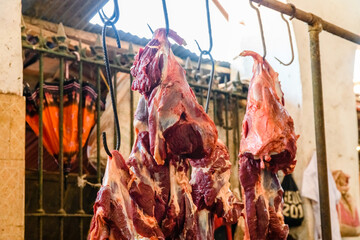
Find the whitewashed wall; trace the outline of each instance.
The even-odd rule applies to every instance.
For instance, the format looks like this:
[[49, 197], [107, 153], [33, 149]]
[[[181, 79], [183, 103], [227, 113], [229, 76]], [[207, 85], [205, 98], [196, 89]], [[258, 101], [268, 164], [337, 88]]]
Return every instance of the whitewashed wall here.
[[[353, 84], [354, 60], [356, 45], [326, 32], [322, 32], [320, 39], [322, 75], [323, 82], [327, 152], [328, 164], [331, 170], [341, 169], [351, 176], [350, 183], [350, 191], [359, 205], [359, 166], [356, 148], [358, 140], [356, 111], [355, 106], [355, 97], [353, 91]], [[302, 136], [298, 141], [297, 164], [294, 174], [295, 181], [301, 189], [302, 176], [315, 148], [314, 117], [313, 113], [311, 71], [309, 43], [308, 25], [297, 20], [292, 20], [293, 26], [294, 42], [297, 46], [295, 53], [295, 60], [291, 66], [282, 66], [273, 58], [275, 56], [286, 62], [290, 59], [290, 51], [285, 24], [281, 19], [280, 14], [260, 6], [262, 16], [267, 48], [267, 59], [273, 67], [279, 74], [279, 78], [285, 95], [286, 107], [294, 119], [296, 132]], [[333, 0], [326, 1], [316, 0], [291, 0], [297, 7], [303, 10], [314, 13], [328, 21], [360, 34], [360, 1], [354, 0], [341, 1]], [[262, 48], [259, 28], [255, 11], [249, 5], [248, 1], [242, 1], [236, 5], [230, 8], [232, 31], [232, 51], [235, 55], [246, 49], [256, 51], [262, 54]], [[232, 76], [240, 69], [242, 78], [250, 78], [250, 74], [252, 61], [246, 60], [235, 60], [232, 65], [233, 69]], [[312, 239], [311, 222], [306, 221], [299, 230], [301, 239]]]

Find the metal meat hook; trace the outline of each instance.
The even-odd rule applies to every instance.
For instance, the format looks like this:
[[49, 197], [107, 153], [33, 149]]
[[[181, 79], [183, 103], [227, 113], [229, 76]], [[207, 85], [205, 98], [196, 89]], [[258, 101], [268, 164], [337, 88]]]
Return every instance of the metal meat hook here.
[[[284, 15], [281, 12], [281, 16], [282, 18], [285, 22], [286, 23], [289, 37], [290, 44], [292, 57], [289, 63], [283, 63], [282, 61], [275, 57], [276, 60], [280, 62], [279, 63], [285, 66], [288, 66], [293, 62], [294, 58], [294, 54], [292, 38], [291, 33], [290, 26], [289, 22], [285, 19]], [[292, 4], [288, 4], [292, 7], [293, 11], [293, 12], [289, 20], [292, 20], [294, 17], [296, 11], [296, 7]]]
[[201, 62], [202, 64], [202, 59], [203, 55], [208, 55], [210, 59], [212, 66], [210, 75], [210, 79], [208, 89], [206, 103], [205, 108], [205, 112], [208, 113], [208, 112], [210, 97], [212, 86], [214, 74], [214, 66], [215, 66], [213, 58], [211, 54], [211, 52], [213, 45], [212, 34], [210, 17], [209, 6], [209, 0], [205, 0], [206, 5], [207, 21], [208, 26], [209, 42], [209, 49], [207, 50], [202, 50], [200, 46], [196, 40], [195, 41], [197, 45], [200, 52], [199, 60], [198, 63], [197, 70], [200, 70]]
[[[104, 55], [104, 59], [106, 71], [106, 78], [110, 89], [110, 93], [113, 111], [114, 115], [114, 119], [116, 127], [116, 150], [120, 150], [121, 139], [119, 122], [117, 112], [113, 86], [111, 79], [111, 72], [108, 55], [107, 51], [106, 40], [106, 30], [108, 26], [111, 26], [114, 31], [118, 47], [121, 48], [120, 41], [115, 25], [119, 18], [120, 12], [119, 14], [119, 9], [117, 0], [114, 0], [114, 10], [113, 15], [109, 18], [107, 17], [102, 9], [98, 12], [101, 19], [104, 25], [102, 31], [102, 39]], [[104, 131], [102, 134], [104, 148], [109, 157], [113, 157], [108, 147], [106, 139], [106, 134]], [[114, 76], [115, 82], [116, 80], [116, 76]], [[101, 116], [96, 116], [99, 117]]]
[[262, 42], [263, 48], [263, 58], [265, 59], [267, 53], [266, 48], [265, 39], [264, 35], [262, 22], [260, 12], [258, 8], [253, 5], [252, 0], [249, 0], [250, 6], [256, 11], [258, 19], [260, 30]]
[[165, 20], [166, 32], [166, 36], [168, 36], [169, 30], [169, 25], [168, 14], [166, 5], [166, 1], [164, 0], [162, 0], [162, 3], [164, 15]]

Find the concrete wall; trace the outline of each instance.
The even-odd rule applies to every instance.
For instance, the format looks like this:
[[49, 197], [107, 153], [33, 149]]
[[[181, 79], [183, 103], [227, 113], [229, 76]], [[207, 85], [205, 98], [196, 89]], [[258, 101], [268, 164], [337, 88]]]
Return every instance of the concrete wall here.
[[22, 95], [22, 61], [21, 38], [20, 22], [21, 22], [21, 0], [14, 0], [10, 1], [0, 1], [0, 20], [1, 24], [0, 33], [0, 112], [0, 205], [1, 212], [0, 217], [0, 239], [24, 239], [24, 207], [25, 203], [24, 192], [25, 166], [25, 101]]
[[[355, 96], [353, 90], [354, 56], [355, 58], [356, 45], [326, 32], [322, 32], [320, 36], [320, 45], [324, 103], [327, 152], [328, 164], [331, 170], [341, 169], [351, 176], [350, 183], [350, 192], [357, 202], [357, 206], [359, 206], [359, 167], [358, 156], [356, 148], [358, 142], [357, 121], [355, 102]], [[303, 91], [303, 106], [301, 110], [301, 116], [298, 120], [305, 123], [300, 130], [302, 137], [299, 146], [298, 156], [303, 155], [302, 162], [295, 174], [296, 178], [300, 181], [303, 170], [310, 158], [312, 154], [310, 150], [315, 148], [313, 117], [310, 59], [308, 29], [306, 25], [298, 21], [293, 21], [294, 29], [299, 52], [300, 68]], [[327, 20], [353, 32], [360, 33], [360, 15], [358, 11], [360, 8], [360, 2], [355, 0], [342, 1], [330, 0], [325, 5], [323, 1], [297, 0], [292, 2], [299, 8], [310, 11]]]
[[[350, 191], [359, 206], [359, 166], [356, 148], [358, 140], [357, 127], [357, 121], [353, 88], [354, 57], [357, 45], [322, 31], [320, 38], [321, 60], [324, 97], [327, 153], [328, 163], [331, 170], [341, 169], [351, 176], [350, 183]], [[295, 53], [295, 61], [288, 67], [280, 65], [273, 57], [277, 57], [286, 62], [291, 58], [285, 23], [281, 19], [280, 14], [260, 6], [262, 16], [267, 48], [267, 59], [276, 71], [279, 72], [279, 76], [285, 96], [286, 107], [294, 119], [296, 132], [302, 136], [298, 141], [297, 164], [294, 174], [295, 181], [301, 189], [303, 171], [304, 171], [315, 149], [315, 140], [311, 73], [308, 25], [297, 20], [292, 20], [293, 26], [294, 42], [297, 46]], [[330, 22], [357, 33], [360, 33], [360, 2], [356, 0], [339, 1], [335, 0], [324, 1], [318, 0], [291, 0], [297, 7], [303, 10], [314, 13]], [[248, 1], [243, 1], [230, 9], [232, 29], [232, 43], [236, 54], [246, 49], [254, 50], [262, 54], [262, 48], [259, 27], [255, 11], [250, 7]], [[246, 59], [234, 60], [233, 68], [241, 71], [242, 78], [250, 78], [252, 61]], [[311, 218], [307, 218], [302, 227], [298, 230], [300, 239], [312, 239]], [[236, 73], [235, 69], [232, 74]]]

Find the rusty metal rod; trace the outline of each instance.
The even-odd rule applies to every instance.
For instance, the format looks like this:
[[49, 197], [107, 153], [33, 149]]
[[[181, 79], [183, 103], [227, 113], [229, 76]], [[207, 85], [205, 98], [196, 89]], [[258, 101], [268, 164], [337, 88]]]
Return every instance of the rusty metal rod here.
[[[59, 106], [60, 104], [59, 115], [59, 148], [60, 146], [59, 155], [59, 165], [60, 163], [59, 169], [60, 179], [59, 177], [60, 193], [60, 207], [58, 211], [58, 213], [62, 214], [66, 213], [64, 209], [64, 170], [63, 137], [63, 110], [64, 106], [63, 102], [64, 94], [64, 58], [60, 58], [60, 90], [59, 88], [60, 93]], [[63, 236], [64, 224], [64, 218], [60, 216], [60, 221], [59, 228], [60, 232], [59, 237], [60, 240], [63, 240], [64, 234]]]
[[[39, 115], [39, 124], [38, 122], [39, 128], [38, 149], [38, 175], [39, 177], [38, 182], [39, 186], [38, 190], [39, 190], [38, 194], [39, 200], [38, 198], [39, 204], [39, 209], [37, 209], [38, 214], [39, 213], [45, 213], [44, 209], [43, 208], [43, 98], [44, 94], [43, 89], [44, 81], [43, 60], [43, 55], [44, 54], [40, 53], [39, 62]], [[42, 217], [39, 217], [38, 221], [39, 225], [39, 240], [43, 240], [43, 221]]]
[[[114, 93], [114, 101], [116, 105], [116, 108], [118, 108], [117, 103], [117, 71], [115, 71], [114, 74], [114, 81], [113, 85]], [[114, 126], [113, 139], [113, 149], [116, 149], [116, 123], [114, 120], [114, 124], [113, 128]], [[110, 95], [110, 90], [109, 93]]]
[[[41, 48], [31, 45], [23, 45], [22, 47], [25, 49], [27, 49], [41, 53], [45, 53], [47, 57], [48, 56], [63, 57], [64, 59], [71, 60], [77, 60], [75, 55], [67, 53], [68, 52], [60, 52], [52, 50]], [[80, 60], [81, 61], [86, 63], [93, 64], [99, 66], [105, 66], [104, 62], [101, 60], [94, 60], [90, 58], [85, 58], [81, 57]], [[114, 64], [110, 64], [110, 67], [124, 73], [130, 73], [130, 68], [128, 68], [120, 66]]]
[[84, 218], [92, 218], [93, 216], [92, 214], [88, 214], [70, 213], [26, 213], [25, 216], [28, 217], [67, 217]]
[[[294, 15], [294, 17], [299, 20], [307, 23], [312, 26], [316, 21], [320, 21], [323, 30], [345, 39], [357, 44], [360, 44], [360, 35], [354, 33], [340, 27], [324, 20], [317, 16], [311, 13], [302, 10], [297, 8]], [[250, 0], [252, 1], [261, 4], [261, 5], [290, 16], [292, 15], [293, 11], [292, 7], [290, 5], [274, 0]]]
[[321, 225], [322, 239], [332, 239], [331, 234], [331, 224], [329, 200], [328, 177], [326, 151], [325, 125], [324, 120], [323, 95], [322, 87], [321, 70], [320, 53], [319, 34], [322, 30], [320, 21], [309, 26], [310, 44], [311, 66], [312, 75], [313, 95], [314, 112], [315, 130], [318, 175], [319, 189], [321, 212]]
[[132, 92], [131, 88], [133, 81], [133, 77], [130, 73], [130, 128], [130, 148], [131, 150], [133, 143], [134, 145], [134, 129], [133, 125], [134, 117], [134, 101], [133, 90]]
[[101, 93], [101, 89], [100, 72], [100, 68], [98, 65], [97, 70], [97, 80], [96, 84], [97, 90], [96, 109], [97, 114], [96, 119], [97, 129], [96, 127], [97, 137], [97, 183], [101, 183], [101, 171], [100, 152], [100, 139], [101, 135], [100, 130], [100, 109]]
[[[228, 115], [228, 111], [229, 109], [228, 104], [229, 94], [226, 94], [224, 95], [225, 99], [225, 121], [226, 137], [226, 147], [227, 145], [228, 149], [230, 149], [229, 142], [229, 132]], [[222, 112], [221, 113], [222, 115]]]
[[[211, 89], [212, 92], [214, 92], [222, 94], [229, 94], [231, 96], [236, 96], [240, 99], [247, 99], [247, 92], [246, 94], [242, 93], [226, 91], [227, 90], [215, 89]], [[191, 88], [196, 89], [208, 90], [208, 86], [200, 84], [194, 83], [188, 83]]]
[[[79, 93], [79, 102], [78, 121], [78, 132], [79, 152], [79, 156], [78, 154], [79, 160], [79, 177], [81, 178], [83, 174], [83, 151], [82, 147], [83, 131], [83, 110], [82, 112], [83, 106], [83, 63], [79, 61], [79, 86], [80, 84]], [[76, 212], [79, 214], [85, 214], [85, 212], [83, 208], [83, 188], [81, 185], [79, 188], [79, 210]], [[82, 217], [81, 219], [80, 217], [79, 223], [79, 227], [80, 239], [83, 240], [84, 238], [83, 230], [84, 226]]]

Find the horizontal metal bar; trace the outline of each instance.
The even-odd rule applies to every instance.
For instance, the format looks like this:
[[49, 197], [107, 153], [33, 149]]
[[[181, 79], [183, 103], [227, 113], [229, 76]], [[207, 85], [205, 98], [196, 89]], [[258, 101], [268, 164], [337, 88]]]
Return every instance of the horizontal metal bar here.
[[90, 214], [83, 214], [73, 213], [75, 214], [67, 213], [64, 214], [60, 213], [26, 213], [25, 216], [28, 217], [73, 217], [86, 218], [90, 218], [94, 215]]
[[[338, 26], [322, 19], [316, 15], [312, 14], [313, 13], [306, 12], [300, 9], [296, 8], [294, 17], [299, 20], [307, 23], [312, 26], [316, 21], [320, 21], [322, 26], [323, 30], [345, 39], [357, 44], [360, 44], [360, 35], [356, 34]], [[274, 0], [250, 0], [252, 1], [274, 10], [290, 16], [293, 14], [293, 10], [291, 6], [287, 4]]]
[[[65, 52], [59, 52], [47, 49], [42, 48], [38, 48], [32, 45], [23, 45], [23, 48], [33, 50], [42, 53], [44, 53], [56, 56], [57, 57], [62, 57], [66, 59], [76, 60], [76, 56], [74, 55], [69, 54]], [[84, 58], [80, 58], [80, 61], [87, 63], [89, 63], [101, 66], [105, 66], [103, 61], [98, 61], [90, 59]], [[124, 73], [130, 73], [130, 68], [124, 68], [124, 67], [112, 64], [110, 64], [110, 67]]]
[[[223, 94], [227, 95], [228, 94], [229, 96], [236, 97], [236, 96], [240, 98], [238, 99], [247, 99], [247, 94], [238, 93], [236, 92], [232, 92], [224, 90], [218, 89], [213, 89], [210, 91]], [[194, 83], [189, 83], [190, 87], [195, 88], [203, 89], [204, 90], [208, 90], [208, 86]]]

